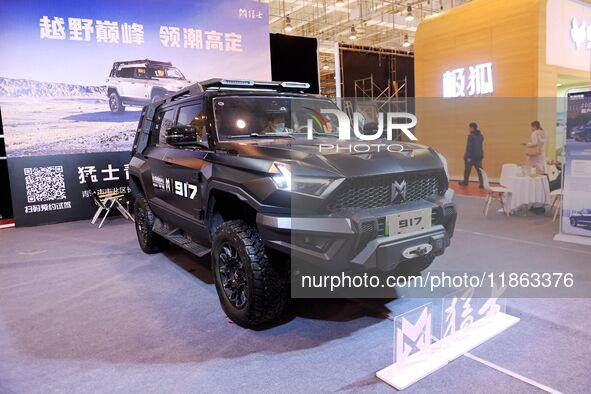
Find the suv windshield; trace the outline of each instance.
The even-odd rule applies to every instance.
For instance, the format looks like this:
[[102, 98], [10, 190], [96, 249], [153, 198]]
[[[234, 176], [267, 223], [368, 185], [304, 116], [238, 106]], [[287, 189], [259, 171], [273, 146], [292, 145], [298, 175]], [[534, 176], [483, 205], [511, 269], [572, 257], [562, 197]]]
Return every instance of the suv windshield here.
[[267, 136], [271, 137], [284, 136], [301, 133], [307, 133], [307, 123], [310, 118], [314, 132], [325, 134], [336, 133], [338, 124], [336, 116], [332, 114], [321, 114], [321, 109], [338, 109], [334, 103], [326, 99], [301, 98], [293, 97], [257, 97], [242, 96], [238, 97], [218, 97], [213, 100], [215, 121], [219, 140]]
[[184, 75], [177, 68], [173, 67], [150, 67], [149, 70], [150, 77], [155, 78], [166, 78], [181, 79], [185, 79]]

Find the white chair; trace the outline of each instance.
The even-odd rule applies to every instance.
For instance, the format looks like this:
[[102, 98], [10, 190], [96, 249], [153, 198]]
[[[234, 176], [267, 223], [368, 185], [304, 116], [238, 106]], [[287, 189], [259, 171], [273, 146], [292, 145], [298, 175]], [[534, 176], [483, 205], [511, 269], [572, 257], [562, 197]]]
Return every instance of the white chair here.
[[483, 210], [484, 215], [487, 216], [491, 204], [494, 200], [498, 200], [504, 213], [509, 217], [509, 213], [505, 207], [504, 203], [503, 198], [506, 193], [510, 193], [510, 189], [502, 186], [491, 186], [489, 180], [488, 176], [484, 170], [481, 167], [479, 170], [482, 176], [484, 189], [487, 193], [485, 204]]
[[516, 165], [518, 164], [508, 163], [510, 164], [503, 164], [502, 168], [499, 182], [501, 186], [508, 187], [509, 185], [509, 177], [515, 176], [521, 174], [522, 171], [520, 166]]
[[550, 210], [554, 209], [554, 212], [552, 222], [555, 222], [558, 216], [561, 209], [562, 193], [562, 189], [556, 189], [550, 193], [552, 204], [551, 202]]

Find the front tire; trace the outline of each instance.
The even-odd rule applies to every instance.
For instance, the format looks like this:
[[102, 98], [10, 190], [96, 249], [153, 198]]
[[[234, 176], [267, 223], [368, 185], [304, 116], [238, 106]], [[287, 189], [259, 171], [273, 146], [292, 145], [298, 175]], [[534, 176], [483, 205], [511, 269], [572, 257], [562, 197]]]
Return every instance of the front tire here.
[[138, 241], [142, 250], [148, 254], [152, 254], [161, 252], [167, 248], [168, 242], [165, 238], [155, 233], [152, 229], [154, 225], [156, 217], [150, 208], [148, 203], [145, 197], [142, 195], [136, 197], [134, 205], [135, 224]]
[[578, 227], [578, 223], [576, 219], [572, 218], [570, 218], [570, 223], [572, 227]]
[[111, 112], [118, 114], [123, 113], [125, 110], [121, 97], [119, 96], [117, 92], [112, 92], [109, 96], [109, 105]]
[[233, 321], [243, 327], [250, 327], [273, 320], [281, 314], [288, 297], [287, 285], [288, 281], [288, 272], [287, 267], [278, 262], [269, 261], [262, 241], [256, 229], [241, 220], [234, 220], [223, 223], [218, 227], [215, 235], [211, 254], [212, 262], [212, 270], [217, 291], [222, 308], [228, 317]]

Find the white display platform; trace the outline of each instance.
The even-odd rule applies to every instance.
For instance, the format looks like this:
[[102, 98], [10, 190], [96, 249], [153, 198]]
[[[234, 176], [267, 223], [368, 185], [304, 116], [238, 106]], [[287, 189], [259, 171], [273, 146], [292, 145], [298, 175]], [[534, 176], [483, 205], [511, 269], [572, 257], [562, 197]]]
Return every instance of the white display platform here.
[[446, 359], [422, 352], [418, 352], [410, 356], [405, 360], [404, 365], [400, 366], [393, 364], [377, 372], [376, 376], [388, 384], [399, 390], [402, 390], [439, 369], [448, 363]]
[[519, 322], [519, 318], [499, 312], [494, 315], [486, 317], [479, 320], [466, 329], [458, 331], [456, 333], [434, 343], [431, 347], [432, 354], [443, 358], [450, 362], [470, 351]]
[[418, 352], [408, 357], [402, 366], [394, 364], [377, 372], [376, 376], [388, 384], [399, 390], [402, 390], [446, 365], [462, 355], [470, 351], [519, 322], [519, 318], [499, 312], [494, 315], [483, 318], [477, 321], [468, 328], [457, 332], [431, 345], [429, 352]]
[[576, 235], [571, 235], [562, 233], [558, 233], [560, 234], [555, 235], [553, 239], [556, 241], [559, 241], [572, 243], [591, 246], [591, 237], [580, 236]]

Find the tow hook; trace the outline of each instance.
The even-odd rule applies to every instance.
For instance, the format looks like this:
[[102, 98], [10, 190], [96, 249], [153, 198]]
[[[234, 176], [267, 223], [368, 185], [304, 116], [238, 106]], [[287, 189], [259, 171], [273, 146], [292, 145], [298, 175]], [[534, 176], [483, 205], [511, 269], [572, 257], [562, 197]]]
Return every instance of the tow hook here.
[[433, 248], [431, 244], [425, 243], [426, 244], [422, 244], [405, 249], [402, 254], [405, 258], [410, 259], [423, 256], [426, 255], [431, 252]]

